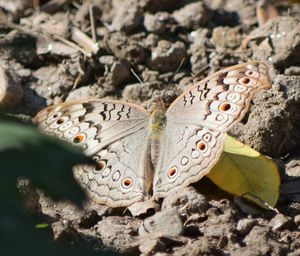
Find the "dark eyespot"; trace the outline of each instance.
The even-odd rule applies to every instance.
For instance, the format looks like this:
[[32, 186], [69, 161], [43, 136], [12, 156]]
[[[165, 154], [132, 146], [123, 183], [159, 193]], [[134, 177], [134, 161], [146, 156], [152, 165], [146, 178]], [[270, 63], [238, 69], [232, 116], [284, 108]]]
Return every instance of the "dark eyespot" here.
[[251, 80], [249, 80], [251, 79], [247, 77], [243, 77], [241, 80], [241, 83], [244, 84], [249, 84]]
[[126, 189], [131, 187], [133, 183], [131, 178], [126, 178], [122, 180], [122, 185], [125, 189], [126, 187]]
[[175, 167], [173, 167], [170, 169], [169, 169], [168, 173], [168, 177], [171, 178], [175, 177], [178, 171], [177, 167], [173, 166]]
[[84, 134], [80, 134], [76, 135], [73, 139], [73, 143], [78, 144], [82, 142], [86, 139], [86, 135]]
[[200, 140], [197, 144], [197, 146], [198, 150], [202, 152], [206, 150], [207, 147], [205, 142], [201, 141]]
[[59, 125], [63, 123], [65, 121], [61, 118], [59, 119], [55, 122]]
[[104, 160], [100, 160], [99, 162], [98, 160], [96, 167], [94, 168], [98, 171], [100, 171], [106, 166], [106, 162]]
[[220, 105], [219, 109], [224, 112], [228, 111], [229, 109], [230, 111], [231, 105], [229, 103], [225, 102], [224, 102]]

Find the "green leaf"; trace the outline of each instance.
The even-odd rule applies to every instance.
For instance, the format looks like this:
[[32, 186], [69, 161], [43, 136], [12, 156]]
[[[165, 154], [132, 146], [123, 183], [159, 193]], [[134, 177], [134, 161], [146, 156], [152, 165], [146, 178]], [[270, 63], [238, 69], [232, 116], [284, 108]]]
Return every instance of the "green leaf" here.
[[263, 203], [265, 202], [271, 207], [275, 206], [279, 196], [280, 181], [280, 177], [277, 165], [273, 161], [246, 145], [245, 145], [231, 137], [227, 135], [224, 152], [222, 154], [219, 161], [207, 176], [211, 180], [222, 189], [232, 194], [245, 197], [263, 208], [269, 208]]

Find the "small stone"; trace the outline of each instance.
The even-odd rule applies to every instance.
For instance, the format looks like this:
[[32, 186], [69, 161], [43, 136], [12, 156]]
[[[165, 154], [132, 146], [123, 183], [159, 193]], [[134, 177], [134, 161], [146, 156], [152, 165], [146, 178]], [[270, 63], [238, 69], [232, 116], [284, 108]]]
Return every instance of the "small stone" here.
[[300, 215], [296, 215], [294, 218], [294, 222], [299, 228], [300, 224]]
[[257, 224], [257, 221], [256, 220], [247, 218], [248, 219], [242, 219], [238, 221], [236, 229], [237, 229], [237, 231], [243, 235], [245, 235], [249, 233], [249, 232], [253, 227], [253, 226]]
[[176, 248], [175, 247], [175, 251], [174, 255], [211, 255], [213, 254], [212, 250], [213, 246], [211, 242], [207, 237], [203, 236], [201, 237], [197, 237], [197, 240], [189, 240], [187, 244], [183, 246]]
[[144, 83], [139, 83], [131, 84], [126, 86], [123, 91], [122, 96], [125, 100], [134, 101], [144, 101], [150, 98], [157, 92], [163, 89], [163, 85], [161, 83], [157, 82], [146, 82]]
[[182, 60], [186, 58], [187, 56], [187, 52], [183, 43], [179, 41], [172, 43], [168, 41], [164, 40], [160, 40], [162, 41], [159, 41], [157, 47], [152, 50], [151, 56], [151, 60], [149, 61], [149, 65], [151, 69], [157, 70], [161, 72], [166, 72], [175, 71], [179, 66]]
[[94, 98], [101, 98], [105, 96], [106, 94], [106, 90], [102, 87], [101, 87], [97, 84], [91, 84], [93, 85], [80, 87], [73, 90], [69, 93], [66, 99], [66, 101], [74, 100], [78, 100]]
[[97, 234], [99, 235], [105, 246], [119, 252], [123, 253], [131, 251], [139, 246], [139, 243], [134, 234], [138, 235], [138, 228], [141, 222], [140, 220], [125, 216], [121, 217], [117, 216], [109, 216], [101, 221], [95, 226], [97, 229]]
[[149, 210], [153, 210], [158, 211], [159, 209], [159, 204], [156, 202], [152, 200], [146, 200], [148, 201], [143, 201], [135, 203], [129, 206], [128, 209], [134, 217], [139, 216], [143, 214], [146, 214]]
[[221, 27], [217, 27], [213, 30], [212, 37], [212, 42], [215, 46], [217, 48], [236, 48], [240, 46], [241, 44], [242, 37], [241, 36], [240, 28], [238, 27], [230, 28], [232, 27], [223, 27], [219, 26]]
[[193, 213], [202, 213], [206, 211], [208, 207], [208, 203], [205, 197], [196, 191], [193, 187], [189, 186], [181, 190], [180, 193], [173, 193], [166, 197], [163, 202], [162, 205], [162, 210], [170, 209], [171, 208], [175, 208], [182, 213], [184, 212], [189, 215]]
[[196, 2], [184, 6], [184, 7], [178, 10], [173, 12], [173, 15], [177, 22], [182, 26], [187, 28], [188, 29], [196, 29], [200, 27], [200, 26], [204, 26], [208, 23], [212, 16], [212, 11], [208, 9], [204, 3], [202, 2]]
[[141, 45], [141, 40], [133, 40], [132, 38], [128, 38], [124, 35], [125, 34], [120, 32], [116, 32], [111, 34], [109, 39], [107, 43], [109, 48], [117, 59], [125, 59], [131, 63], [133, 65], [135, 65], [141, 63], [145, 61], [147, 56], [146, 51]]
[[125, 60], [119, 60], [114, 62], [111, 68], [111, 71], [109, 75], [110, 76], [111, 84], [115, 87], [116, 87], [124, 82], [129, 79], [130, 73], [130, 64]]
[[23, 89], [20, 84], [14, 72], [9, 66], [5, 64], [1, 64], [0, 69], [0, 107], [3, 108], [11, 108], [16, 106], [20, 104], [23, 98], [24, 93]]
[[190, 47], [191, 51], [193, 52], [197, 51], [199, 47], [201, 48], [205, 48], [205, 44], [208, 42], [208, 38], [209, 30], [206, 28], [199, 28], [196, 30], [191, 32], [189, 36], [189, 37], [192, 42], [192, 43]]
[[[267, 227], [255, 226], [245, 238], [244, 240], [245, 244], [249, 247], [254, 246], [260, 248], [253, 252], [253, 255], [264, 255], [269, 251], [271, 246], [269, 245], [267, 237], [268, 237], [268, 229]], [[258, 253], [263, 253], [261, 254]]]
[[277, 214], [274, 218], [270, 220], [269, 226], [271, 227], [274, 232], [277, 231], [285, 229], [290, 229], [292, 226], [292, 220], [288, 217], [287, 217], [282, 214]]
[[170, 236], [175, 236], [180, 235], [183, 231], [183, 225], [179, 215], [178, 214], [177, 210], [173, 208], [170, 209], [161, 211], [152, 216], [147, 218], [143, 222], [140, 226], [138, 231], [139, 235], [143, 237], [143, 236], [150, 235], [151, 237]]
[[72, 238], [77, 237], [76, 232], [71, 226], [69, 222], [67, 221], [59, 221], [52, 223], [51, 226], [53, 232], [54, 240], [57, 241], [65, 241], [72, 240]]
[[297, 177], [299, 177], [300, 175], [300, 159], [293, 159], [289, 161], [286, 165], [285, 171], [288, 176]]
[[132, 1], [122, 1], [120, 6], [118, 7], [111, 26], [111, 29], [117, 31], [122, 31], [126, 33], [127, 34], [131, 34], [137, 31], [140, 26], [141, 28], [143, 15], [141, 11], [141, 10], [136, 1], [130, 0]]
[[165, 22], [169, 15], [168, 13], [161, 12], [153, 15], [151, 14], [145, 14], [144, 21], [144, 25], [147, 30], [147, 31], [158, 34], [163, 33], [165, 30], [166, 26]]

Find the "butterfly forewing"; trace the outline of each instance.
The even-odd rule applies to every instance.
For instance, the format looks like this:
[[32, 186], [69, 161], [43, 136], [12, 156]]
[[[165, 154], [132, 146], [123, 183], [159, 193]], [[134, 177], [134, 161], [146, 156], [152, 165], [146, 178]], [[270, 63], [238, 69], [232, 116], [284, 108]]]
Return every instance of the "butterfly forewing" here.
[[218, 160], [223, 150], [224, 140], [225, 133], [237, 122], [242, 119], [249, 107], [253, 94], [263, 89], [267, 89], [271, 87], [266, 64], [261, 62], [252, 62], [234, 66], [220, 71], [199, 82], [186, 91], [173, 102], [166, 113], [166, 126], [164, 135], [161, 139], [161, 153], [156, 167], [153, 185], [154, 197], [165, 197], [169, 192], [177, 190], [190, 184], [198, 180], [209, 172]]
[[41, 111], [36, 118], [36, 122], [45, 132], [59, 137], [81, 147], [86, 155], [92, 156], [97, 163], [95, 166], [78, 166], [74, 168], [74, 174], [79, 183], [94, 201], [116, 207], [129, 205], [134, 202], [142, 200], [146, 194], [147, 180], [146, 176], [149, 172], [148, 168], [150, 143], [150, 133], [148, 129], [148, 123], [149, 115], [147, 111], [136, 105], [114, 101], [91, 100], [87, 101], [71, 102], [52, 106]]

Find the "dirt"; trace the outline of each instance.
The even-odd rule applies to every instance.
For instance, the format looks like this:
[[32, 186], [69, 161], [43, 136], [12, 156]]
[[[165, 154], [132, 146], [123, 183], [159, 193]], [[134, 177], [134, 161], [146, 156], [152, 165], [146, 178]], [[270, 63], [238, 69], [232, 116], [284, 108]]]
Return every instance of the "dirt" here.
[[[81, 210], [67, 202], [54, 202], [40, 192], [33, 207], [51, 226], [56, 241], [83, 241], [95, 248], [106, 248], [117, 252], [150, 255], [300, 255], [300, 111], [300, 22], [299, 18], [300, 6], [292, 1], [272, 1], [280, 16], [271, 18], [259, 27], [256, 12], [256, 1], [230, 0], [198, 1], [115, 0], [111, 1], [95, 0], [81, 3], [69, 1], [9, 1], [11, 5], [0, 1], [0, 40], [1, 76], [5, 78], [0, 86], [0, 103], [8, 112], [33, 118], [37, 112], [48, 105], [72, 99], [101, 98], [111, 98], [134, 102], [149, 108], [154, 97], [164, 94], [172, 101], [191, 84], [224, 67], [252, 60], [263, 60], [269, 64], [273, 88], [254, 97], [249, 113], [229, 134], [274, 159], [280, 167], [282, 183], [277, 211], [268, 211], [249, 206], [245, 207], [231, 196], [221, 191], [205, 179], [193, 187], [186, 188], [178, 194], [171, 195], [158, 204], [139, 211], [124, 209], [115, 209], [90, 203]], [[139, 82], [131, 70], [144, 82]]]

